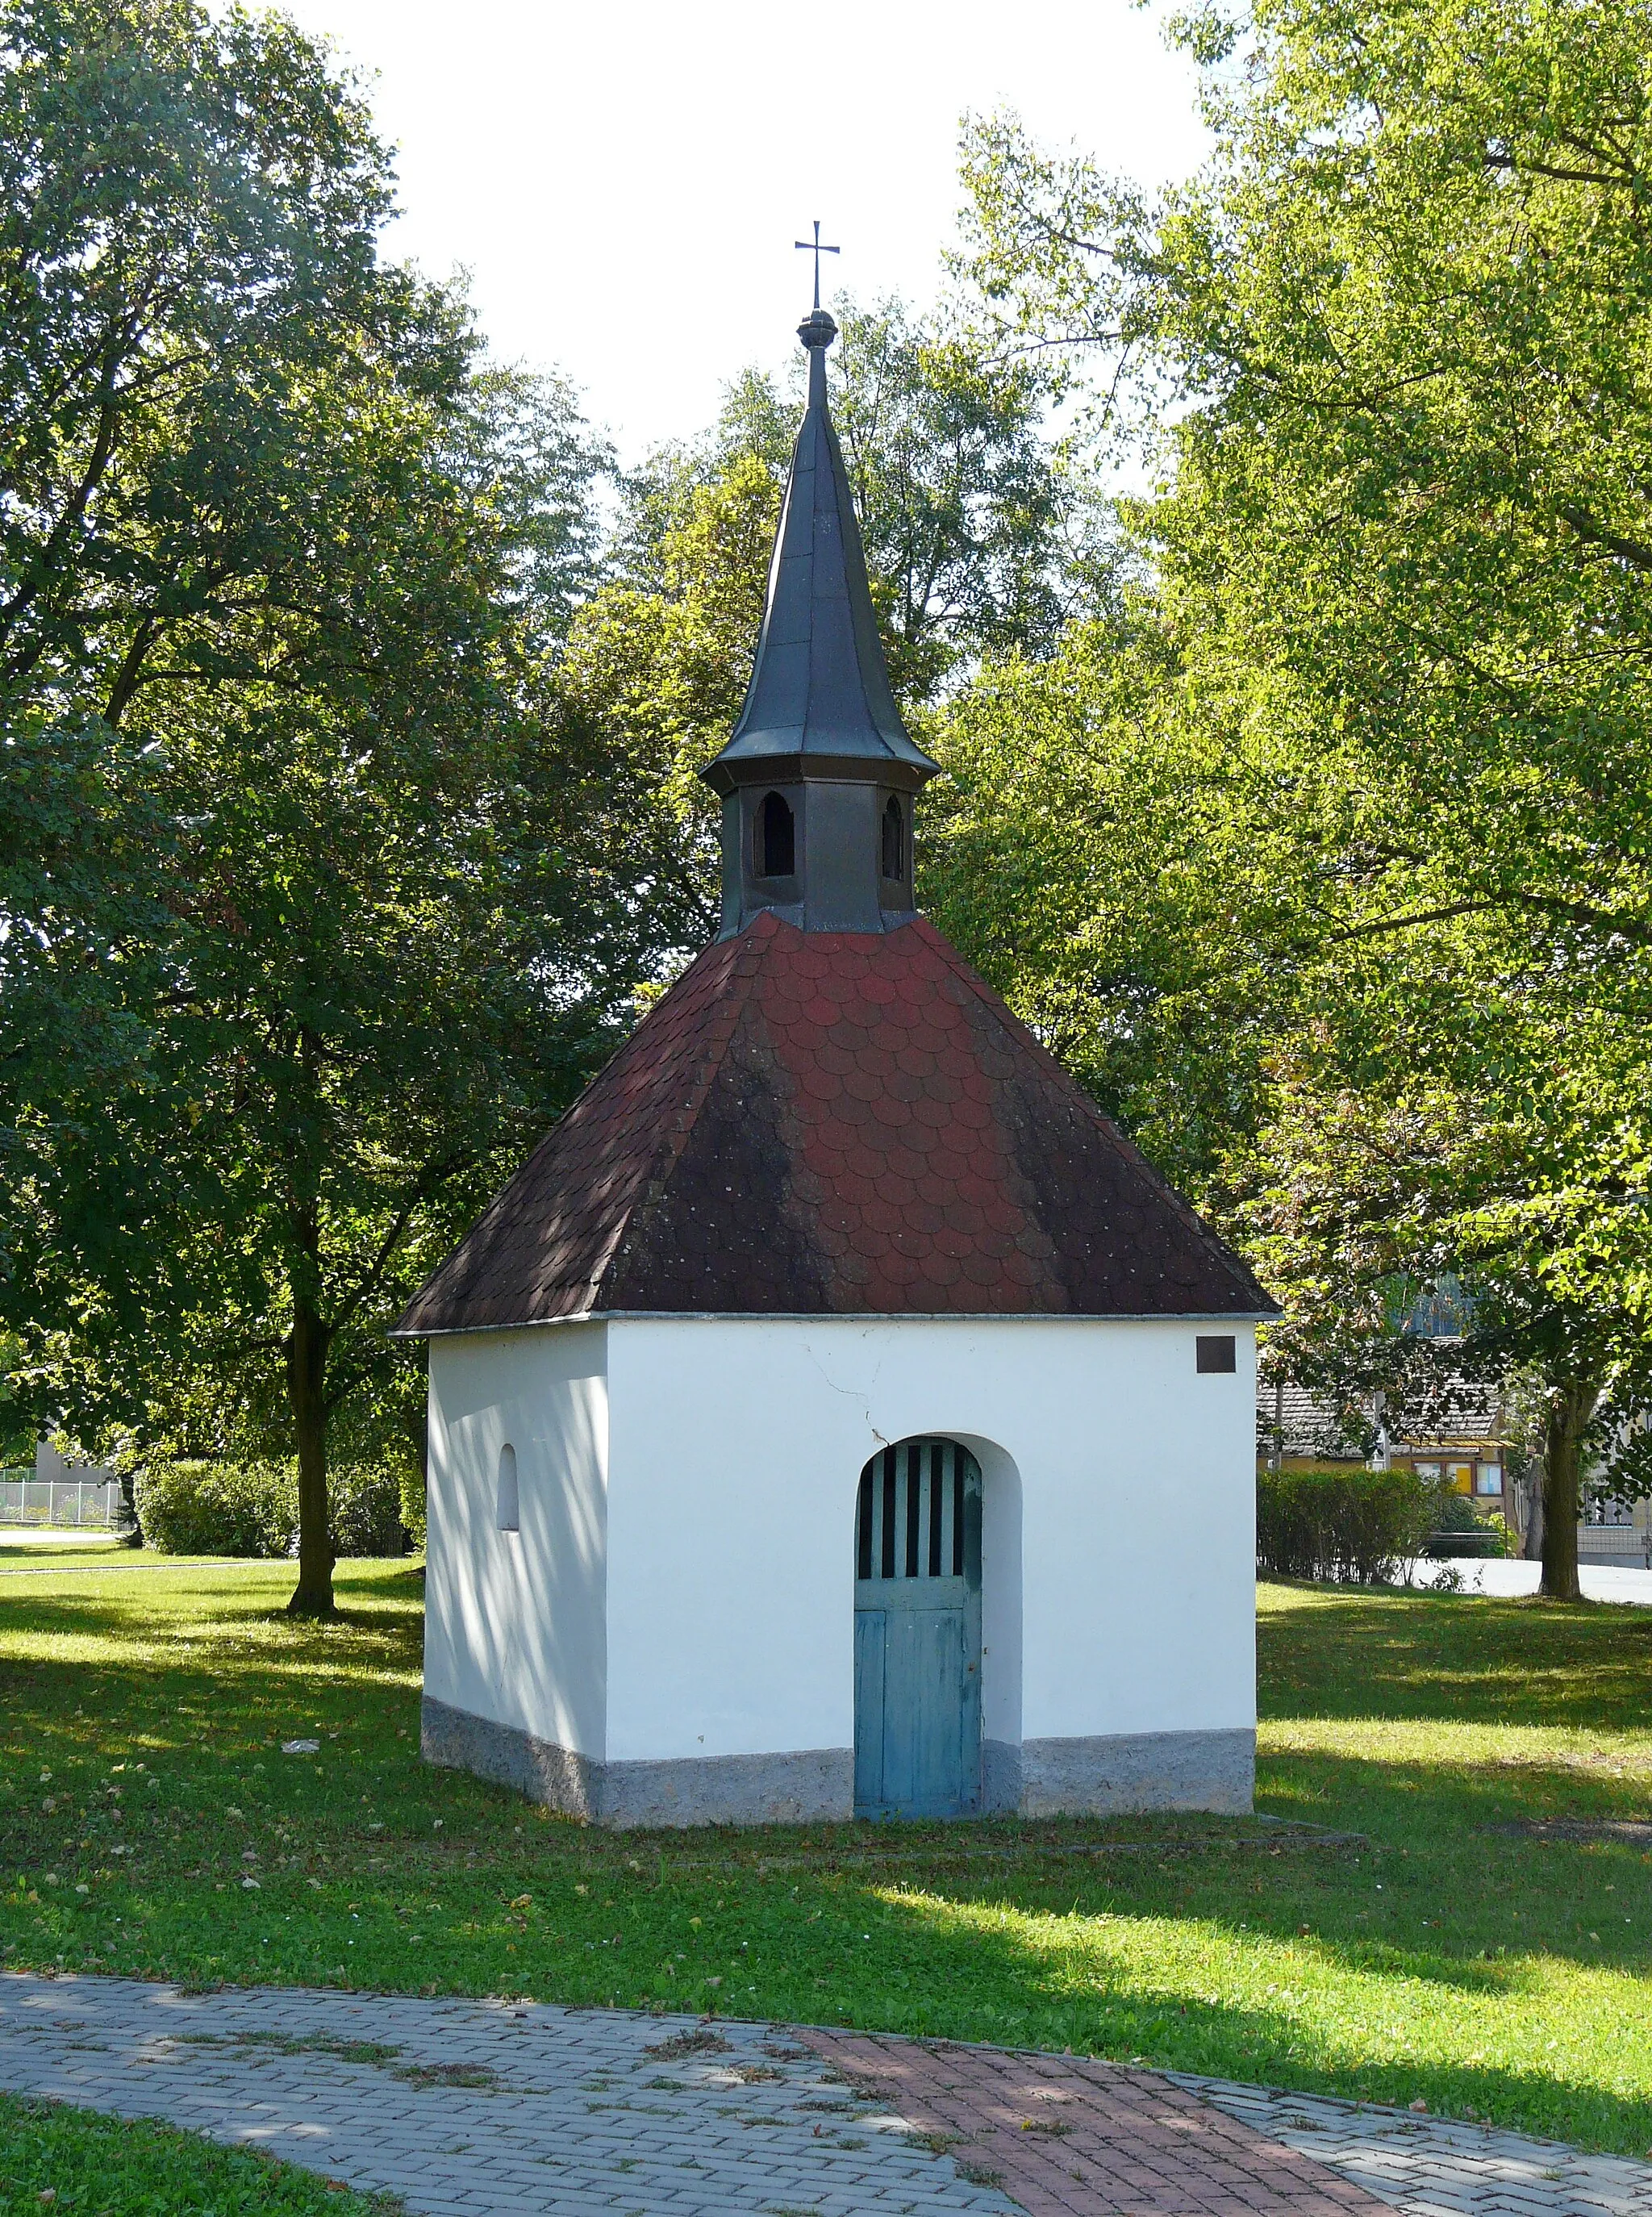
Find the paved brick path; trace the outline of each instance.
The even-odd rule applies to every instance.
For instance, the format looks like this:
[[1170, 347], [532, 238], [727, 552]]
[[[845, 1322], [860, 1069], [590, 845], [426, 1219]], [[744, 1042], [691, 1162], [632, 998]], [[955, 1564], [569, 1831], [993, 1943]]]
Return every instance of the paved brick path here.
[[65, 2099], [116, 2114], [160, 2117], [222, 2140], [250, 2143], [357, 2187], [395, 2191], [419, 2217], [712, 2216], [712, 2213], [918, 2213], [920, 2217], [1015, 2217], [1003, 2195], [964, 2181], [952, 2163], [910, 2140], [897, 2121], [854, 2097], [810, 2051], [773, 2026], [719, 2025], [712, 2035], [691, 2018], [264, 1988], [194, 1995], [138, 1981], [0, 1977], [0, 2087]]
[[1099, 2217], [1104, 2211], [1180, 2217], [1294, 2217], [1294, 2213], [1341, 2213], [1343, 2217], [1387, 2217], [1382, 2204], [1335, 2172], [1210, 2105], [1158, 2074], [1063, 2056], [807, 2030], [798, 2035], [848, 2079], [923, 2132], [946, 2140], [969, 2168], [990, 2173], [1032, 2217]]
[[160, 2116], [223, 2141], [256, 2144], [350, 2184], [398, 2192], [417, 2217], [716, 2217], [725, 2211], [782, 2217], [1072, 2212], [1074, 2217], [1367, 2217], [1395, 2206], [1415, 2217], [1652, 2217], [1652, 2167], [1392, 2112], [1057, 2057], [777, 2027], [521, 2004], [260, 1988], [197, 1994], [132, 1980], [0, 1974], [0, 2085], [125, 2115]]
[[1425, 2217], [1652, 2217], [1652, 2164], [1618, 2158], [1586, 2155], [1572, 2146], [1489, 2127], [1411, 2115], [1405, 2112], [1168, 2073], [1230, 2116], [1328, 2163], [1384, 2200]]

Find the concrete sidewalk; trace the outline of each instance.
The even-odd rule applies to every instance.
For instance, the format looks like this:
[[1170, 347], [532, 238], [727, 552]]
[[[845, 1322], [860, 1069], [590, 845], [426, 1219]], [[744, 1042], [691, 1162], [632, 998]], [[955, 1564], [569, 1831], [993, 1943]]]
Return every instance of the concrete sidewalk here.
[[[1414, 1565], [1413, 1580], [1417, 1585], [1431, 1585], [1444, 1573], [1453, 1569], [1462, 1574], [1464, 1591], [1499, 1597], [1519, 1597], [1538, 1592], [1541, 1566], [1537, 1562], [1517, 1559], [1458, 1559], [1450, 1563], [1424, 1559]], [[1583, 1563], [1580, 1567], [1580, 1585], [1586, 1599], [1635, 1606], [1652, 1607], [1652, 1570], [1620, 1565]]]

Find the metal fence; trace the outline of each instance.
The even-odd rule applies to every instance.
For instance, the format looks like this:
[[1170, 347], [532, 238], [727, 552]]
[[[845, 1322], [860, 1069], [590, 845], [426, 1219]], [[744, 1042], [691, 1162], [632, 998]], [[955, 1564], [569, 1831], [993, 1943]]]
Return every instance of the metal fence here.
[[0, 1470], [0, 1527], [41, 1527], [116, 1529], [123, 1521], [120, 1486], [118, 1480], [76, 1478], [45, 1480], [36, 1479], [29, 1468]]
[[1578, 1528], [1578, 1557], [1580, 1563], [1652, 1569], [1652, 1533], [1627, 1521], [1618, 1523], [1580, 1522]]

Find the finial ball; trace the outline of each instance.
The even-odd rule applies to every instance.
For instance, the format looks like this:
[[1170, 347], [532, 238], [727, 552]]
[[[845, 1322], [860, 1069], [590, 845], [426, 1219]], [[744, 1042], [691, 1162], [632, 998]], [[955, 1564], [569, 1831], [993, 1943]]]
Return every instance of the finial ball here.
[[829, 313], [822, 309], [817, 308], [798, 326], [798, 335], [804, 347], [809, 349], [829, 347], [836, 337], [838, 328]]

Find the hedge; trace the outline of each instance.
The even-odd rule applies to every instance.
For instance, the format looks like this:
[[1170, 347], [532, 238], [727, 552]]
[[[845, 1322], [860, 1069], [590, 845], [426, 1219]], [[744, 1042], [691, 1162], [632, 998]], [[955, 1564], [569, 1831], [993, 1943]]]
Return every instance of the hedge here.
[[[135, 1505], [145, 1541], [160, 1553], [216, 1554], [239, 1557], [286, 1557], [295, 1551], [299, 1519], [295, 1463], [237, 1464], [177, 1460], [153, 1463], [137, 1479]], [[408, 1543], [403, 1521], [402, 1480], [398, 1472], [379, 1466], [336, 1471], [330, 1479], [334, 1553], [342, 1557], [399, 1554]]]
[[1262, 1575], [1368, 1584], [1392, 1583], [1402, 1565], [1421, 1555], [1439, 1511], [1439, 1487], [1406, 1469], [1378, 1471], [1353, 1464], [1290, 1471], [1258, 1470], [1256, 1561]]

